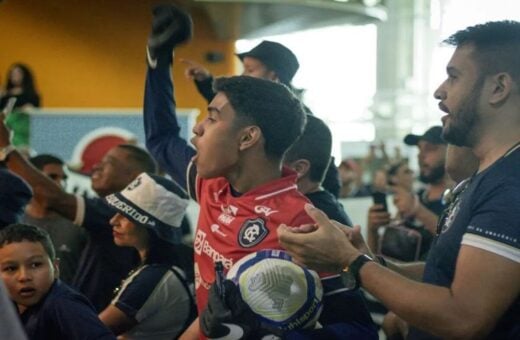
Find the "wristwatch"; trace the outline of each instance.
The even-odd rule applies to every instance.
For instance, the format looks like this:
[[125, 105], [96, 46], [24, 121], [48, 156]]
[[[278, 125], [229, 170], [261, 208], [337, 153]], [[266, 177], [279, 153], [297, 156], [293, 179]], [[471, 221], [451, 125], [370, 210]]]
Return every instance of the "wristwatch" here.
[[369, 262], [373, 262], [373, 260], [369, 255], [363, 254], [357, 257], [353, 262], [342, 271], [341, 276], [342, 281], [345, 287], [351, 289], [358, 289], [361, 285], [361, 280], [359, 274], [361, 267], [365, 264]]
[[0, 147], [0, 162], [7, 160], [8, 155], [13, 151], [17, 149], [12, 145], [11, 144], [3, 147]]

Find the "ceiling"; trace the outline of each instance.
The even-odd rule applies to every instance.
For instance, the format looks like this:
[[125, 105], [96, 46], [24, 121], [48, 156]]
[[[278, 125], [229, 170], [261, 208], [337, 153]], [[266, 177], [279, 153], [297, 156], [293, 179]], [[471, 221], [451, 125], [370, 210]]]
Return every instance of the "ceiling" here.
[[200, 8], [206, 13], [219, 39], [259, 38], [264, 36], [280, 34], [332, 25], [349, 23], [356, 25], [386, 20], [387, 12], [381, 0], [276, 0], [185, 0], [184, 3], [190, 7]]

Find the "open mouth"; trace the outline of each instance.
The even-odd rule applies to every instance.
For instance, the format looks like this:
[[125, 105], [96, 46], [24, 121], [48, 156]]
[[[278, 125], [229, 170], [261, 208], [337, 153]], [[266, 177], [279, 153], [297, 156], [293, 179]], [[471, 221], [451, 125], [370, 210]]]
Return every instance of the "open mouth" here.
[[34, 296], [36, 293], [36, 289], [30, 287], [26, 287], [19, 290], [19, 295], [22, 297], [26, 298]]
[[448, 108], [441, 102], [439, 102], [438, 106], [440, 110], [444, 112], [449, 114], [450, 113]]

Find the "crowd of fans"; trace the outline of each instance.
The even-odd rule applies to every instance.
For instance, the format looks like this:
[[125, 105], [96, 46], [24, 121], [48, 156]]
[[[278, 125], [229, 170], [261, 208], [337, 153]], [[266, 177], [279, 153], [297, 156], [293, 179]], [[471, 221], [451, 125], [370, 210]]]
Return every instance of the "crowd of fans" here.
[[[434, 93], [446, 115], [441, 126], [432, 126], [422, 134], [405, 136], [402, 143], [418, 149], [418, 178], [398, 147], [390, 157], [384, 143], [371, 146], [365, 159], [345, 159], [336, 167], [331, 157], [332, 137], [328, 126], [301, 103], [291, 82], [299, 67], [297, 57], [284, 45], [265, 40], [247, 53], [237, 54], [244, 66], [243, 75], [216, 78], [195, 61], [186, 61], [185, 73], [209, 102], [207, 116], [193, 127], [192, 146], [180, 137], [172, 75], [173, 50], [192, 38], [191, 16], [172, 4], [155, 7], [152, 27], [147, 46], [147, 69], [143, 115], [147, 149], [126, 143], [113, 147], [93, 169], [90, 184], [99, 197], [91, 198], [65, 192], [64, 161], [50, 154], [28, 158], [15, 147], [28, 147], [27, 108], [41, 105], [29, 67], [16, 63], [10, 70], [0, 100], [0, 253], [0, 338], [61, 339], [197, 339], [202, 338], [259, 339], [268, 335], [289, 339], [378, 339], [378, 325], [390, 339], [479, 338], [514, 339], [520, 337], [520, 210], [516, 209], [520, 200], [520, 98], [518, 66], [520, 47], [520, 23], [504, 21], [474, 26], [456, 33], [446, 41], [457, 47], [447, 68], [448, 78]], [[254, 314], [230, 281], [220, 282], [215, 271], [216, 262], [226, 272], [243, 256], [265, 249], [286, 250], [296, 262], [318, 272], [324, 291], [320, 318], [306, 328], [276, 329]], [[372, 196], [365, 237], [337, 199]], [[190, 198], [201, 206], [193, 244], [183, 244], [181, 226]], [[388, 204], [394, 204], [396, 213], [391, 215]], [[158, 165], [168, 176], [157, 175]]]

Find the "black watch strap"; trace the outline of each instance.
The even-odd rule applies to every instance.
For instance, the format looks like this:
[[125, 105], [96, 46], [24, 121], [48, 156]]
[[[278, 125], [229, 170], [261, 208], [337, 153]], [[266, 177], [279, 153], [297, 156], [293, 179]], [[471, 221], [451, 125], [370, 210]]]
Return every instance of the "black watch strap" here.
[[363, 254], [359, 256], [344, 270], [344, 274], [347, 274], [355, 279], [355, 285], [354, 289], [360, 288], [361, 284], [361, 280], [359, 274], [361, 267], [365, 264], [369, 262], [373, 262], [373, 259], [367, 255]]

